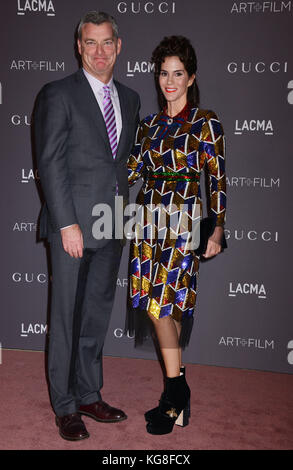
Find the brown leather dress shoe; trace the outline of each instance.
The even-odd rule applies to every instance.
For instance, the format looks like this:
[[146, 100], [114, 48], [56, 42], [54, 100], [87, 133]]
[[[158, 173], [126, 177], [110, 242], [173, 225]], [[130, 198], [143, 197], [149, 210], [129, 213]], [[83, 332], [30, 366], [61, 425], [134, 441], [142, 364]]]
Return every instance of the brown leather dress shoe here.
[[89, 437], [89, 434], [79, 414], [78, 413], [74, 413], [60, 417], [56, 416], [55, 420], [56, 424], [59, 428], [59, 433], [62, 438], [67, 440], [74, 441], [85, 439]]
[[79, 413], [90, 417], [100, 422], [109, 423], [118, 422], [127, 419], [126, 414], [122, 410], [112, 407], [102, 400], [88, 405], [81, 405], [78, 411]]

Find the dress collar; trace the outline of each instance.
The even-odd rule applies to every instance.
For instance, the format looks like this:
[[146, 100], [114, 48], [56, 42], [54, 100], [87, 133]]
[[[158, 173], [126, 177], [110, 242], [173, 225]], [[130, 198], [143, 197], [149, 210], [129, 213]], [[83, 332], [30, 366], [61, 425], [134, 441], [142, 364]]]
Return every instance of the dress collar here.
[[186, 121], [188, 118], [191, 110], [191, 106], [189, 102], [187, 102], [183, 109], [175, 116], [174, 117], [170, 117], [167, 113], [167, 108], [166, 106], [163, 110], [163, 115], [167, 117], [168, 120], [179, 121], [184, 120], [182, 121]]

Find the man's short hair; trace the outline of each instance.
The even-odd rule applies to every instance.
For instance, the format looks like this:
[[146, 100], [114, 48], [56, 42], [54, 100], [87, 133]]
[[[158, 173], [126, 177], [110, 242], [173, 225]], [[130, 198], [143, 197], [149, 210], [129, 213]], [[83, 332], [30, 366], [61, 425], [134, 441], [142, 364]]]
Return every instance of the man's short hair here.
[[78, 33], [78, 39], [81, 40], [82, 36], [82, 28], [84, 24], [91, 23], [98, 25], [105, 23], [110, 23], [112, 26], [114, 38], [118, 38], [118, 26], [114, 17], [104, 12], [95, 11], [91, 11], [87, 13], [82, 17], [78, 26], [77, 35]]

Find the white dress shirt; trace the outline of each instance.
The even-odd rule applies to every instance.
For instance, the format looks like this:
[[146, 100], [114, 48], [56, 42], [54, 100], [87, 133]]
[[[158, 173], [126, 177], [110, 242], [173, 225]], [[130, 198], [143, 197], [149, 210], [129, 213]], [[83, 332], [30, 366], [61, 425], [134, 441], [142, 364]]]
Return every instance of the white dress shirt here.
[[[103, 86], [108, 85], [110, 89], [110, 94], [114, 110], [115, 116], [117, 136], [117, 144], [118, 144], [122, 129], [122, 121], [120, 103], [118, 93], [112, 77], [111, 77], [110, 81], [106, 84], [102, 82], [89, 73], [83, 68], [83, 71], [91, 87], [100, 108], [102, 115], [104, 116], [103, 100], [104, 96]], [[63, 227], [59, 230], [62, 230], [69, 227], [73, 225], [68, 225], [70, 226]]]
[[117, 135], [117, 143], [119, 143], [119, 139], [121, 134], [122, 126], [122, 121], [120, 105], [118, 93], [112, 77], [108, 83], [106, 84], [102, 82], [89, 73], [83, 68], [83, 71], [90, 85], [98, 103], [101, 111], [104, 117], [103, 99], [104, 97], [104, 93], [103, 86], [108, 85], [110, 89], [110, 94], [114, 110], [116, 123]]

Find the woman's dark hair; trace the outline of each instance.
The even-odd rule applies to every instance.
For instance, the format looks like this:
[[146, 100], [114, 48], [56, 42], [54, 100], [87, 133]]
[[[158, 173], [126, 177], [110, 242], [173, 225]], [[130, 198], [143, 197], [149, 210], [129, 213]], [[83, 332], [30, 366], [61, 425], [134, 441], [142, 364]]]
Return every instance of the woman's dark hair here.
[[[169, 37], [165, 37], [155, 49], [152, 54], [151, 62], [154, 64], [154, 71], [155, 83], [158, 95], [158, 102], [161, 109], [165, 107], [167, 103], [159, 84], [159, 78], [161, 70], [161, 66], [166, 57], [177, 56], [184, 65], [189, 77], [196, 73], [197, 69], [197, 58], [193, 47], [188, 39], [182, 36], [171, 36]], [[199, 102], [199, 90], [195, 79], [193, 83], [188, 89], [187, 99], [190, 104], [195, 107]]]

